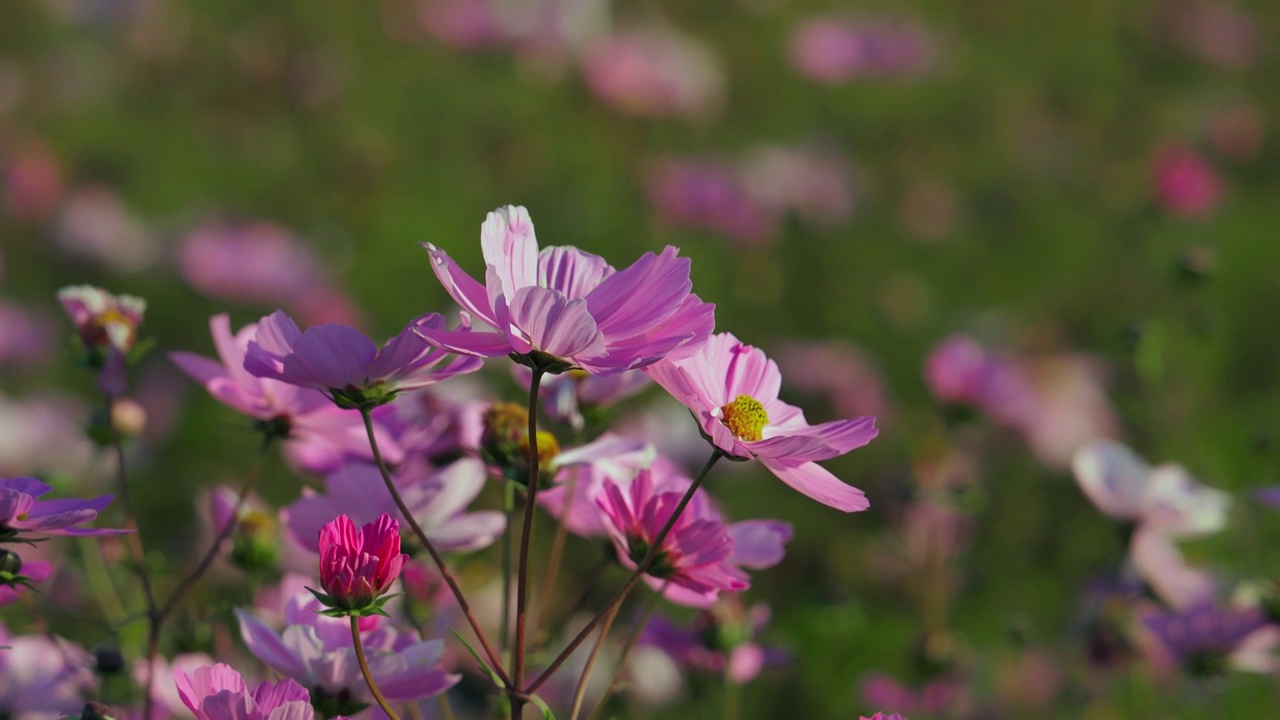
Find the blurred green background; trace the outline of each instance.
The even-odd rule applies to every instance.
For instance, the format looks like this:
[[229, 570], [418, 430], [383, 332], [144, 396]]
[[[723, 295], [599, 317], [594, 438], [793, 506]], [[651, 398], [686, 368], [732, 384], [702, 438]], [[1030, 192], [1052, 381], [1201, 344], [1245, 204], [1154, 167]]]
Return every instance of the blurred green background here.
[[[1137, 665], [1107, 675], [1087, 668], [1080, 625], [1082, 591], [1124, 556], [1123, 539], [1082, 496], [1064, 468], [1042, 464], [1014, 434], [973, 420], [958, 424], [932, 400], [920, 367], [937, 341], [959, 330], [1029, 358], [1084, 352], [1105, 366], [1121, 439], [1153, 461], [1178, 461], [1207, 483], [1236, 493], [1277, 481], [1280, 334], [1276, 333], [1280, 145], [1274, 139], [1280, 70], [1274, 50], [1280, 3], [983, 0], [974, 2], [838, 3], [773, 0], [609, 3], [588, 13], [606, 28], [663, 27], [697, 40], [713, 57], [723, 84], [716, 100], [686, 117], [642, 117], [604, 101], [583, 81], [584, 42], [543, 38], [534, 50], [508, 37], [465, 48], [431, 28], [428, 3], [405, 0], [359, 3], [12, 0], [0, 12], [0, 164], [37, 149], [49, 158], [65, 196], [79, 186], [107, 187], [148, 237], [150, 258], [127, 266], [74, 253], [58, 242], [60, 198], [38, 213], [14, 204], [0, 211], [3, 297], [54, 310], [54, 290], [84, 281], [149, 298], [145, 329], [164, 350], [210, 351], [206, 317], [229, 308], [237, 326], [273, 308], [200, 295], [176, 274], [171, 257], [192, 227], [207, 218], [261, 218], [291, 229], [312, 246], [373, 335], [389, 335], [421, 313], [450, 307], [418, 243], [436, 242], [472, 271], [481, 266], [477, 229], [486, 212], [506, 203], [528, 206], [543, 244], [575, 245], [619, 264], [671, 243], [692, 259], [695, 292], [717, 305], [718, 327], [775, 353], [797, 339], [855, 343], [882, 384], [888, 414], [873, 445], [827, 465], [871, 497], [872, 510], [850, 517], [812, 504], [756, 468], [710, 483], [733, 517], [780, 517], [798, 528], [783, 565], [757, 574], [750, 595], [775, 609], [766, 639], [792, 653], [790, 666], [771, 670], [745, 689], [747, 717], [853, 717], [876, 710], [858, 694], [858, 679], [877, 670], [917, 686], [936, 670], [924, 640], [942, 632], [974, 695], [974, 717], [1264, 717], [1278, 699], [1275, 680], [1242, 675], [1158, 685]], [[749, 242], [658, 218], [644, 186], [650, 162], [675, 157], [741, 158], [762, 145], [805, 147], [849, 164], [851, 215], [823, 224], [783, 210], [767, 241]], [[243, 471], [256, 440], [195, 386], [174, 381], [187, 396], [169, 436], [149, 449], [139, 478], [144, 543], [164, 549], [188, 542], [194, 489]], [[943, 628], [927, 634], [913, 595], [884, 575], [880, 558], [899, 536], [902, 505], [921, 475], [957, 447], [973, 461], [962, 504], [973, 531]], [[918, 27], [930, 46], [928, 67], [903, 75], [870, 73], [831, 84], [805, 76], [788, 58], [794, 29], [812, 16], [833, 15], [867, 23], [886, 16]], [[1193, 562], [1215, 564], [1225, 582], [1275, 575], [1277, 517], [1244, 501], [1225, 533], [1185, 546]], [[1209, 209], [1186, 214], [1161, 195], [1157, 162], [1169, 147], [1191, 149], [1221, 187]], [[1008, 698], [1025, 653], [1046, 651], [1066, 680], [1049, 704], [1031, 708]], [[58, 384], [89, 396], [88, 378], [57, 360], [35, 368], [5, 370], [0, 386], [13, 397]], [[720, 713], [720, 689], [711, 683], [673, 706], [634, 716], [707, 717]], [[832, 404], [812, 394], [789, 394], [816, 421], [836, 417]], [[272, 499], [289, 500], [299, 484], [278, 466]], [[495, 369], [494, 383], [514, 399], [519, 390]]]

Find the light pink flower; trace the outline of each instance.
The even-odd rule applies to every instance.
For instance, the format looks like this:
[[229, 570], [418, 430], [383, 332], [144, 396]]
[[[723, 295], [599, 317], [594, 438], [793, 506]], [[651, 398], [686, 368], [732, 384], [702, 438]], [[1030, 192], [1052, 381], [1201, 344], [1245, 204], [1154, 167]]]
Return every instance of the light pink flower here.
[[1157, 199], [1172, 215], [1193, 219], [1202, 219], [1211, 215], [1221, 203], [1223, 192], [1223, 184], [1215, 168], [1205, 158], [1187, 146], [1171, 145], [1160, 150], [1154, 159], [1152, 173]]
[[[255, 377], [244, 369], [248, 345], [257, 332], [257, 324], [248, 324], [233, 336], [227, 315], [221, 314], [209, 319], [218, 361], [185, 352], [170, 353], [170, 358], [183, 372], [202, 385], [218, 401], [262, 422], [264, 430], [282, 436], [286, 455], [295, 466], [314, 472], [326, 472], [336, 469], [347, 459], [373, 460], [366, 433], [359, 412], [337, 408], [318, 390], [300, 387], [277, 380]], [[403, 459], [401, 448], [383, 427], [375, 412], [375, 431], [381, 451], [388, 462], [395, 464]]]
[[50, 358], [55, 348], [55, 343], [50, 330], [53, 325], [42, 313], [29, 310], [21, 306], [0, 300], [0, 366], [33, 366], [42, 365]]
[[589, 47], [582, 58], [582, 72], [587, 86], [609, 107], [624, 114], [650, 118], [704, 115], [714, 110], [720, 103], [724, 90], [723, 72], [716, 57], [707, 47], [688, 37], [668, 29], [646, 28], [620, 32]]
[[[699, 606], [710, 605], [722, 591], [737, 592], [749, 587], [748, 577], [731, 562], [734, 544], [726, 526], [691, 502], [680, 515], [655, 555], [644, 577], [646, 583], [672, 601]], [[648, 471], [642, 471], [624, 490], [611, 481], [606, 481], [597, 503], [603, 514], [605, 528], [617, 551], [619, 561], [633, 570], [645, 556], [661, 529], [671, 517], [683, 494], [679, 491], [662, 492], [656, 489]]]
[[[188, 712], [176, 685], [172, 680], [179, 671], [191, 677], [199, 668], [214, 665], [214, 660], [209, 656], [202, 653], [177, 654], [171, 661], [162, 656], [157, 656], [150, 664], [156, 674], [156, 682], [151, 684], [151, 692], [154, 705], [160, 714], [166, 713], [170, 716], [186, 716]], [[137, 662], [132, 665], [132, 677], [139, 687], [147, 687], [148, 662]]]
[[102, 185], [92, 185], [76, 189], [68, 195], [58, 212], [54, 229], [54, 237], [58, 246], [70, 256], [96, 263], [120, 272], [137, 272], [152, 264], [158, 256], [159, 248], [156, 238], [137, 216], [133, 214], [115, 189]]
[[75, 499], [45, 500], [37, 499], [53, 490], [50, 486], [34, 478], [28, 477], [0, 478], [0, 536], [11, 538], [16, 535], [63, 536], [95, 536], [124, 534], [132, 531], [125, 529], [90, 528], [74, 527], [94, 520], [99, 512], [111, 502], [113, 495], [106, 495], [90, 500]]
[[701, 428], [717, 449], [734, 458], [757, 458], [780, 480], [820, 503], [848, 512], [865, 510], [869, 505], [862, 491], [845, 484], [815, 462], [834, 458], [866, 444], [876, 437], [875, 418], [870, 416], [809, 426], [801, 410], [778, 399], [782, 376], [774, 362], [758, 349], [744, 344], [728, 332], [713, 336], [698, 353], [686, 359], [661, 361], [646, 370], [654, 380], [692, 411]]
[[715, 159], [699, 158], [665, 158], [651, 162], [643, 175], [647, 198], [660, 223], [675, 228], [689, 228], [709, 231], [748, 246], [769, 244], [776, 239], [781, 221], [780, 207], [766, 202], [755, 193], [733, 165]]
[[388, 591], [409, 558], [400, 551], [399, 522], [384, 513], [376, 521], [365, 525], [358, 531], [348, 515], [341, 515], [321, 529], [319, 536], [320, 574], [322, 587], [337, 608], [345, 610], [360, 610], [370, 607], [377, 598]]
[[539, 252], [532, 222], [525, 208], [505, 207], [489, 214], [482, 228], [482, 247], [487, 267], [485, 286], [466, 275], [444, 251], [428, 243], [433, 269], [450, 295], [462, 306], [464, 327], [475, 320], [499, 332], [450, 332], [435, 324], [421, 324], [416, 328], [421, 336], [444, 350], [485, 357], [515, 354], [541, 366], [549, 361], [576, 366], [594, 374], [611, 374], [646, 366], [668, 355], [692, 353], [714, 326], [713, 307], [690, 292], [689, 259], [678, 258], [676, 249], [668, 246], [660, 255], [646, 254], [626, 270], [616, 271], [601, 258], [571, 247], [548, 247]]
[[920, 76], [933, 66], [935, 52], [932, 39], [922, 27], [909, 21], [890, 19], [861, 20], [837, 17], [820, 17], [804, 21], [791, 33], [790, 48], [791, 63], [799, 72], [819, 82], [835, 84], [863, 78], [907, 78]]
[[837, 225], [848, 220], [853, 213], [854, 195], [852, 172], [847, 161], [840, 152], [774, 145], [766, 145], [753, 150], [741, 165], [740, 176], [748, 191], [764, 205], [782, 210], [792, 211], [805, 221], [823, 226]]
[[45, 145], [37, 143], [28, 143], [8, 157], [0, 158], [4, 162], [0, 167], [3, 177], [3, 197], [6, 208], [15, 217], [25, 220], [38, 220], [46, 218], [53, 212], [64, 192], [65, 181], [63, 169], [56, 155]]
[[425, 387], [454, 376], [479, 370], [482, 362], [468, 357], [457, 358], [441, 367], [448, 354], [428, 345], [415, 333], [426, 329], [444, 330], [444, 320], [439, 314], [432, 314], [420, 319], [378, 349], [361, 331], [345, 325], [329, 324], [309, 328], [304, 332], [283, 312], [278, 311], [260, 320], [254, 339], [248, 344], [244, 368], [251, 374], [329, 393], [340, 406], [355, 407], [369, 401], [382, 404], [399, 392]]
[[314, 716], [308, 691], [289, 678], [276, 683], [262, 682], [254, 691], [249, 691], [242, 676], [227, 664], [218, 664], [197, 668], [190, 675], [179, 669], [172, 673], [181, 701], [200, 720], [311, 720]]

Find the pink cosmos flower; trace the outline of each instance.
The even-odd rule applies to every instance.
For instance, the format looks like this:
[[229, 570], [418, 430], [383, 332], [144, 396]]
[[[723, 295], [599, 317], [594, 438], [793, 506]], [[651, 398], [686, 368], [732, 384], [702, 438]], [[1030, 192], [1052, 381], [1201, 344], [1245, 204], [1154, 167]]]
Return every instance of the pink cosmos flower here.
[[84, 528], [75, 526], [92, 521], [113, 499], [113, 495], [106, 495], [90, 500], [73, 499], [43, 500], [37, 499], [53, 490], [50, 486], [34, 478], [28, 477], [0, 478], [0, 537], [11, 539], [15, 536], [26, 534], [49, 536], [99, 536], [124, 534], [131, 531], [126, 529]]
[[[349, 621], [320, 614], [321, 604], [306, 592], [289, 596], [284, 608], [285, 630], [279, 634], [257, 618], [241, 610], [236, 611], [242, 638], [251, 653], [281, 675], [294, 679], [320, 697], [353, 699], [366, 704], [373, 700], [356, 661]], [[358, 624], [371, 673], [383, 694], [391, 701], [410, 701], [434, 696], [455, 684], [460, 676], [447, 673], [439, 666], [445, 648], [442, 640], [417, 641], [417, 634], [398, 631], [383, 616], [360, 617]]]
[[[282, 435], [285, 453], [293, 465], [310, 472], [326, 472], [336, 469], [347, 459], [373, 460], [367, 437], [359, 412], [338, 409], [318, 390], [300, 387], [277, 380], [256, 377], [245, 370], [245, 360], [249, 344], [258, 331], [258, 324], [248, 324], [233, 336], [227, 314], [211, 317], [209, 324], [218, 358], [214, 360], [188, 352], [171, 353], [170, 358], [183, 372], [202, 385], [218, 401], [262, 422], [265, 430]], [[395, 464], [403, 459], [401, 448], [382, 426], [375, 412], [375, 431], [381, 451], [388, 462]]]
[[629, 115], [654, 118], [661, 117], [706, 115], [717, 107], [723, 95], [723, 72], [717, 59], [709, 49], [689, 38], [667, 29], [649, 28], [618, 33], [588, 47], [582, 59], [582, 72], [587, 86], [606, 104], [616, 111]]
[[[505, 516], [499, 511], [468, 512], [467, 507], [483, 489], [487, 474], [482, 462], [474, 458], [464, 458], [420, 477], [397, 472], [397, 484], [405, 504], [433, 544], [443, 552], [468, 552], [487, 547], [501, 534], [505, 526]], [[318, 533], [331, 519], [340, 514], [350, 517], [354, 522], [373, 521], [398, 511], [393, 499], [382, 487], [379, 471], [370, 463], [350, 463], [325, 478], [326, 493], [322, 495], [306, 490], [303, 497], [288, 507], [286, 522], [291, 533], [303, 547], [314, 552], [319, 552]]]
[[776, 239], [781, 222], [779, 207], [766, 202], [755, 193], [732, 165], [715, 159], [697, 158], [666, 158], [651, 162], [644, 175], [644, 182], [649, 203], [660, 222], [671, 227], [707, 230], [747, 246], [768, 244]]
[[401, 543], [398, 521], [384, 513], [374, 522], [365, 525], [358, 531], [348, 515], [340, 515], [320, 530], [319, 538], [320, 572], [322, 587], [338, 609], [357, 610], [367, 608], [381, 595], [388, 591], [409, 558], [400, 551]]
[[200, 720], [310, 720], [315, 717], [308, 691], [289, 678], [276, 683], [264, 682], [250, 692], [242, 676], [228, 665], [219, 663], [198, 668], [189, 674], [179, 669], [172, 673], [182, 703]]
[[917, 688], [911, 688], [882, 673], [873, 673], [864, 677], [859, 684], [859, 691], [866, 702], [872, 705], [896, 707], [910, 713], [932, 716], [958, 710], [969, 705], [969, 690], [959, 679], [949, 676], [938, 677]]
[[686, 359], [666, 360], [646, 369], [653, 379], [692, 411], [699, 424], [716, 448], [734, 458], [757, 458], [779, 479], [804, 494], [828, 506], [848, 512], [865, 510], [869, 505], [862, 491], [845, 484], [817, 464], [869, 443], [877, 434], [873, 416], [809, 426], [801, 410], [778, 399], [782, 376], [774, 362], [758, 349], [744, 344], [728, 332], [713, 336], [696, 354]]
[[577, 366], [593, 374], [612, 374], [645, 366], [673, 353], [683, 357], [696, 349], [714, 326], [714, 307], [690, 293], [689, 260], [677, 257], [677, 249], [668, 246], [659, 256], [648, 252], [626, 270], [616, 271], [601, 258], [571, 247], [548, 247], [539, 252], [530, 216], [524, 208], [507, 206], [489, 214], [481, 229], [482, 248], [487, 267], [485, 286], [466, 275], [444, 251], [428, 243], [433, 269], [448, 292], [462, 306], [464, 330], [475, 320], [499, 332], [448, 331], [432, 322], [416, 327], [423, 339], [445, 350], [486, 358], [512, 354], [525, 357], [520, 362]]
[[822, 83], [836, 84], [862, 78], [909, 78], [921, 75], [933, 65], [935, 52], [932, 39], [924, 29], [912, 22], [894, 19], [860, 20], [837, 17], [820, 17], [807, 20], [796, 27], [791, 36], [790, 55], [792, 65], [803, 74]]
[[90, 185], [70, 191], [58, 212], [53, 233], [56, 244], [68, 255], [121, 272], [137, 272], [152, 264], [160, 253], [158, 239], [128, 207], [117, 191], [105, 185]]
[[[732, 563], [733, 541], [724, 523], [703, 513], [691, 502], [678, 519], [656, 554], [645, 576], [646, 583], [672, 600], [684, 604], [706, 605], [715, 601], [720, 591], [737, 592], [749, 587], [747, 576]], [[603, 495], [596, 500], [605, 518], [605, 529], [614, 544], [621, 562], [633, 570], [646, 555], [654, 539], [671, 516], [683, 495], [681, 491], [657, 492], [648, 471], [641, 471], [625, 491], [612, 481], [604, 482]]]
[[859, 720], [909, 720], [905, 717], [897, 713], [887, 714], [882, 712], [877, 712], [869, 718], [864, 716], [860, 716]]
[[94, 286], [81, 285], [62, 288], [56, 295], [74, 324], [86, 354], [85, 359], [93, 367], [102, 371], [98, 387], [107, 394], [118, 395], [125, 390], [126, 357], [136, 343], [138, 327], [142, 322], [146, 304], [141, 298], [125, 295], [115, 296]]
[[248, 345], [244, 367], [250, 374], [331, 393], [335, 402], [344, 407], [356, 407], [368, 402], [382, 403], [391, 399], [395, 393], [424, 387], [454, 376], [479, 370], [482, 363], [474, 358], [462, 357], [438, 368], [448, 355], [426, 344], [414, 331], [445, 329], [443, 317], [435, 313], [421, 318], [379, 349], [360, 331], [346, 325], [328, 324], [309, 328], [304, 332], [283, 312], [278, 311], [260, 321], [254, 339]]
[[[179, 671], [191, 677], [201, 667], [214, 665], [215, 661], [208, 655], [201, 653], [186, 653], [177, 655], [171, 661], [160, 654], [151, 663], [158, 680], [151, 684], [151, 693], [154, 707], [160, 716], [187, 716], [187, 709], [175, 683], [169, 682]], [[147, 687], [148, 662], [137, 662], [132, 665], [132, 678], [139, 687]]]
[[1211, 215], [1220, 204], [1223, 193], [1223, 183], [1214, 167], [1202, 156], [1190, 148], [1179, 145], [1172, 145], [1160, 150], [1153, 163], [1153, 180], [1158, 201], [1172, 214], [1183, 218], [1202, 219]]

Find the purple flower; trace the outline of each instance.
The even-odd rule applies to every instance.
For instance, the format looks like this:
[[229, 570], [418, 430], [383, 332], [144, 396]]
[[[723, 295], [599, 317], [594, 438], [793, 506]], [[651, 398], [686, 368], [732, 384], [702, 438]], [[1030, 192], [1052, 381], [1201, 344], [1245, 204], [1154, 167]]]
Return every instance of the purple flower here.
[[[1267, 617], [1256, 608], [1219, 608], [1210, 600], [1179, 611], [1153, 611], [1142, 617], [1143, 625], [1150, 631], [1170, 660], [1192, 675], [1216, 675], [1237, 664], [1235, 655], [1246, 648], [1247, 641], [1254, 636], [1270, 636]], [[1241, 669], [1263, 669], [1253, 667]], [[1268, 665], [1274, 665], [1274, 659]]]
[[665, 360], [646, 369], [653, 379], [693, 412], [702, 430], [716, 447], [730, 457], [759, 459], [778, 479], [819, 502], [846, 512], [865, 510], [869, 505], [862, 491], [845, 484], [818, 465], [815, 461], [831, 459], [866, 444], [876, 437], [875, 418], [870, 416], [809, 426], [801, 410], [778, 399], [782, 376], [774, 362], [758, 349], [744, 344], [728, 332], [714, 335], [697, 354], [682, 360]]
[[315, 716], [308, 692], [289, 678], [276, 683], [264, 682], [251, 692], [239, 672], [225, 664], [219, 663], [211, 666], [199, 667], [189, 674], [179, 669], [172, 672], [181, 702], [200, 720], [311, 720]]
[[93, 689], [96, 683], [91, 670], [92, 658], [84, 649], [63, 639], [44, 635], [12, 636], [4, 626], [0, 625], [0, 674], [0, 713], [15, 718], [40, 717], [60, 717], [69, 714], [78, 714], [84, 703], [84, 696]]
[[113, 495], [106, 495], [90, 500], [71, 499], [43, 500], [37, 499], [53, 490], [50, 486], [34, 478], [28, 477], [0, 478], [0, 541], [11, 541], [16, 537], [21, 538], [27, 534], [50, 536], [99, 536], [124, 534], [132, 531], [125, 529], [87, 528], [73, 527], [94, 520], [99, 512], [111, 502]]
[[938, 677], [917, 688], [911, 688], [882, 673], [871, 673], [859, 682], [859, 691], [866, 702], [874, 706], [891, 706], [910, 713], [931, 716], [957, 711], [969, 704], [969, 692], [967, 687], [954, 677], [946, 676]]
[[881, 712], [877, 712], [869, 718], [861, 715], [859, 720], [908, 720], [907, 718], [897, 713], [887, 714]]
[[402, 552], [398, 521], [383, 512], [375, 522], [366, 524], [357, 530], [350, 517], [344, 514], [335, 518], [320, 530], [318, 543], [321, 584], [328, 598], [323, 601], [332, 608], [351, 614], [364, 614], [366, 610], [381, 610], [381, 604], [376, 602], [378, 598], [388, 592], [409, 557]]
[[[484, 465], [475, 458], [464, 458], [421, 477], [397, 475], [397, 485], [405, 503], [428, 537], [443, 552], [467, 552], [487, 547], [501, 534], [505, 526], [503, 513], [496, 511], [468, 512], [466, 508], [484, 488], [486, 475]], [[286, 521], [291, 534], [306, 549], [319, 552], [318, 532], [330, 519], [345, 513], [358, 522], [372, 522], [382, 514], [398, 513], [398, 509], [389, 494], [382, 488], [378, 468], [366, 463], [351, 463], [325, 478], [326, 493], [322, 495], [304, 490], [304, 497], [288, 507]]]
[[653, 161], [645, 173], [644, 182], [649, 203], [661, 223], [676, 228], [702, 229], [721, 235], [745, 245], [763, 245], [776, 239], [781, 220], [777, 207], [766, 202], [755, 194], [732, 165], [711, 159], [670, 159]]
[[821, 17], [808, 20], [796, 27], [791, 36], [790, 54], [792, 65], [804, 75], [823, 83], [837, 84], [861, 78], [908, 78], [921, 75], [931, 67], [934, 61], [933, 42], [923, 28], [911, 22], [889, 19], [860, 21], [836, 17]]
[[[318, 390], [300, 387], [277, 380], [256, 377], [244, 369], [247, 349], [258, 328], [257, 324], [248, 324], [233, 336], [227, 315], [221, 314], [210, 318], [210, 328], [218, 357], [216, 361], [193, 353], [177, 352], [170, 355], [171, 360], [185, 373], [205, 388], [217, 401], [262, 422], [264, 430], [283, 436], [285, 453], [295, 466], [314, 472], [326, 472], [336, 469], [347, 459], [373, 460], [367, 437], [359, 412], [338, 409]], [[375, 413], [375, 430], [380, 448], [388, 462], [397, 463], [404, 457], [400, 447], [379, 423]]]
[[485, 286], [468, 276], [443, 250], [428, 244], [433, 269], [449, 294], [463, 307], [464, 331], [475, 320], [499, 332], [448, 331], [434, 323], [419, 324], [417, 331], [432, 344], [449, 351], [485, 357], [515, 354], [523, 363], [561, 370], [577, 366], [593, 374], [613, 374], [649, 365], [673, 353], [688, 355], [703, 341], [714, 325], [714, 307], [690, 293], [689, 260], [677, 257], [677, 249], [668, 246], [659, 256], [648, 252], [626, 270], [616, 271], [601, 258], [571, 247], [547, 247], [540, 252], [527, 210], [509, 206], [490, 213], [482, 227], [482, 246], [487, 268]]
[[[281, 675], [294, 679], [312, 691], [313, 697], [332, 700], [345, 697], [363, 704], [371, 703], [372, 699], [356, 661], [349, 621], [319, 614], [321, 603], [304, 592], [291, 596], [285, 603], [285, 630], [278, 634], [260, 620], [238, 609], [241, 637], [252, 654]], [[434, 696], [455, 684], [460, 676], [449, 674], [439, 667], [444, 647], [442, 640], [416, 641], [416, 635], [398, 631], [378, 615], [358, 619], [362, 645], [366, 652], [371, 673], [382, 693], [391, 701], [410, 701]], [[353, 714], [361, 707], [340, 710]]]
[[418, 320], [379, 349], [360, 331], [346, 325], [328, 324], [309, 328], [304, 332], [283, 312], [277, 311], [260, 321], [254, 339], [248, 345], [244, 367], [251, 374], [330, 393], [335, 403], [344, 408], [368, 407], [389, 402], [399, 392], [425, 387], [454, 376], [479, 370], [481, 362], [472, 358], [457, 358], [442, 367], [438, 367], [449, 355], [424, 343], [415, 331], [444, 328], [443, 317], [434, 313]]
[[[705, 500], [700, 503], [690, 503], [680, 515], [655, 555], [645, 575], [645, 582], [674, 602], [702, 607], [715, 601], [721, 591], [738, 592], [750, 586], [747, 577], [733, 562], [734, 546], [733, 539], [724, 523], [708, 511]], [[655, 487], [649, 471], [643, 471], [624, 489], [612, 481], [606, 481], [597, 503], [602, 512], [606, 532], [614, 544], [620, 561], [633, 570], [647, 554], [654, 539], [672, 515], [683, 494], [683, 490], [661, 491]]]
[[646, 625], [638, 641], [638, 645], [654, 647], [663, 651], [684, 668], [717, 674], [723, 674], [733, 683], [746, 684], [755, 679], [764, 667], [782, 663], [786, 656], [780, 651], [762, 646], [752, 640], [768, 622], [771, 614], [769, 608], [761, 604], [746, 609], [735, 596], [720, 601], [710, 608], [700, 613], [685, 627], [677, 626], [659, 615]]

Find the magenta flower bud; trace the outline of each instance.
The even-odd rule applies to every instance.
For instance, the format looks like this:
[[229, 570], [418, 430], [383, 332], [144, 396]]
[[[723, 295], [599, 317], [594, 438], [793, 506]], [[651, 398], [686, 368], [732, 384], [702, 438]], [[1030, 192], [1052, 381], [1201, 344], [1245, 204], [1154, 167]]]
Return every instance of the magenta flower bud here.
[[398, 522], [384, 512], [376, 522], [365, 525], [358, 530], [348, 515], [340, 515], [321, 529], [319, 537], [320, 573], [324, 595], [315, 592], [317, 598], [331, 610], [324, 613], [336, 616], [382, 614], [381, 606], [388, 598], [378, 601], [399, 575], [409, 556], [402, 553]]

